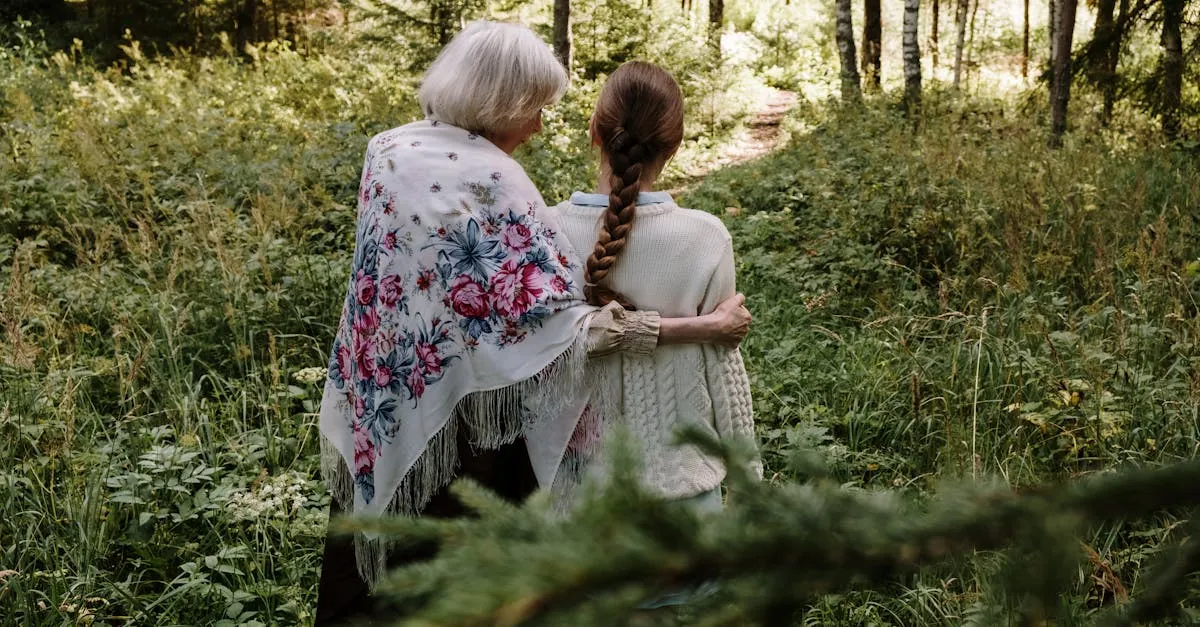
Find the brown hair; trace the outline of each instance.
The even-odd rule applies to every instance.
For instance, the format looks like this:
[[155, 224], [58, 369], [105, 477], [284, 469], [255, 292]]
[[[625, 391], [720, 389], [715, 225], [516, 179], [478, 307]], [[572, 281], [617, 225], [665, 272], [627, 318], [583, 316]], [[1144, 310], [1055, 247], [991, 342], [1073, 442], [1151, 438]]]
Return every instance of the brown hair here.
[[625, 245], [631, 230], [638, 195], [643, 185], [652, 182], [678, 148], [683, 138], [683, 97], [679, 86], [669, 73], [654, 64], [636, 61], [623, 64], [610, 76], [600, 94], [592, 122], [592, 130], [611, 171], [609, 202], [595, 246], [586, 263], [585, 297], [591, 305], [604, 305], [615, 300], [629, 309], [634, 308], [627, 299], [607, 285], [609, 272]]

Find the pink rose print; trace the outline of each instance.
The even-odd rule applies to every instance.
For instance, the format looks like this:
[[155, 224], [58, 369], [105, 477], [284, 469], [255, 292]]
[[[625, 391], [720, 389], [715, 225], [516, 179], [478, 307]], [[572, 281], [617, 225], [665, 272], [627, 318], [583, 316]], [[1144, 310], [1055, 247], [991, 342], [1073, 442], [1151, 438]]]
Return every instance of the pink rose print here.
[[354, 438], [355, 446], [354, 453], [355, 475], [359, 476], [372, 474], [375, 463], [377, 453], [373, 442], [370, 437], [369, 433], [363, 429], [360, 423], [355, 422], [354, 427]]
[[419, 362], [419, 368], [425, 372], [432, 375], [436, 375], [440, 373], [442, 369], [442, 363], [436, 347], [432, 344], [422, 342], [417, 345], [415, 350], [417, 358]]
[[369, 308], [356, 318], [353, 323], [352, 327], [355, 333], [361, 335], [369, 335], [374, 333], [379, 327], [380, 322], [378, 312], [373, 308]]
[[424, 377], [419, 368], [414, 368], [410, 373], [407, 379], [407, 385], [414, 397], [419, 398], [422, 396], [425, 390], [425, 384]]
[[524, 253], [529, 247], [532, 236], [530, 229], [524, 224], [517, 223], [509, 225], [504, 232], [502, 240], [505, 247], [511, 251], [517, 253]]
[[528, 311], [543, 293], [541, 271], [533, 264], [518, 265], [517, 259], [508, 259], [492, 277], [492, 290], [490, 295], [493, 307], [507, 318], [516, 318]]
[[353, 358], [350, 347], [344, 344], [338, 343], [336, 354], [336, 364], [342, 380], [350, 380], [353, 364]]
[[375, 284], [373, 279], [361, 270], [358, 273], [355, 289], [358, 303], [362, 305], [369, 305], [375, 297]]
[[381, 280], [379, 284], [379, 301], [386, 307], [390, 309], [394, 309], [399, 301], [403, 294], [403, 286], [400, 277], [396, 275], [388, 275]]
[[390, 251], [395, 249], [397, 241], [396, 233], [393, 231], [389, 231], [384, 238], [384, 247]]
[[387, 367], [382, 365], [375, 368], [374, 378], [375, 384], [380, 387], [387, 387], [390, 383], [392, 379], [392, 371]]
[[550, 282], [550, 289], [556, 293], [565, 293], [568, 289], [568, 285], [565, 279], [561, 276], [555, 275]]
[[374, 345], [369, 335], [356, 334], [354, 337], [354, 354], [359, 380], [366, 380], [370, 379], [374, 376], [375, 364], [375, 354]]
[[468, 276], [464, 275], [454, 280], [450, 289], [450, 298], [453, 310], [458, 314], [470, 318], [485, 318], [488, 314], [488, 302], [487, 295], [481, 286]]

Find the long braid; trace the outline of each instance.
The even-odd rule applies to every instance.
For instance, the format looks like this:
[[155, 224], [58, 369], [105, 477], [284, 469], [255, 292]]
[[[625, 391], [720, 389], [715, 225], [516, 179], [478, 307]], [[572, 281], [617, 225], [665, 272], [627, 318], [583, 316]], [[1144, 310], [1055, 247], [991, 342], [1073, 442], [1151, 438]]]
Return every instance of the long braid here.
[[601, 91], [593, 116], [590, 132], [595, 143], [599, 146], [610, 173], [608, 206], [603, 215], [596, 243], [586, 263], [584, 295], [590, 304], [600, 306], [616, 301], [627, 309], [635, 309], [630, 300], [616, 289], [612, 269], [628, 243], [635, 216], [638, 196], [643, 186], [651, 186], [666, 162], [677, 150], [683, 138], [683, 97], [678, 85], [667, 71], [648, 63], [633, 61], [624, 64], [609, 77]]
[[610, 287], [608, 279], [612, 268], [627, 242], [636, 211], [636, 203], [640, 191], [645, 153], [644, 145], [619, 126], [606, 147], [611, 171], [609, 202], [595, 246], [586, 263], [586, 282], [584, 293], [589, 304], [603, 306], [615, 300], [627, 309], [634, 309], [632, 303], [620, 293]]

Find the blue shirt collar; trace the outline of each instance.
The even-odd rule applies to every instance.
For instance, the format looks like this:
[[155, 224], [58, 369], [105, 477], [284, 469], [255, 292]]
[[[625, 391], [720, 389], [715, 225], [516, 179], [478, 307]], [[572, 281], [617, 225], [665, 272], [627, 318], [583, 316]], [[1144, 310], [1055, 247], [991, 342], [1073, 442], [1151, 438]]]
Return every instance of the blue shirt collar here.
[[[609, 202], [607, 195], [594, 193], [574, 192], [570, 198], [570, 203], [574, 205], [602, 207], [607, 207]], [[674, 201], [668, 192], [640, 192], [636, 204], [640, 206], [652, 204], [670, 203]]]

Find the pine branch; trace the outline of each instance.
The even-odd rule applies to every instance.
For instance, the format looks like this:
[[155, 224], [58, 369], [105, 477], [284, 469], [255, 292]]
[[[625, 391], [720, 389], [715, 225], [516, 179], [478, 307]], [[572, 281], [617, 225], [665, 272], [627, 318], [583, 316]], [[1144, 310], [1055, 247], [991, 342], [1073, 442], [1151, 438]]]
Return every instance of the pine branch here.
[[1149, 578], [1144, 592], [1109, 621], [1112, 626], [1131, 626], [1153, 620], [1169, 618], [1177, 612], [1182, 593], [1186, 590], [1186, 580], [1192, 574], [1200, 571], [1200, 519], [1193, 510], [1187, 535], [1177, 546], [1164, 550], [1162, 562]]
[[[660, 501], [639, 490], [630, 472], [595, 494], [569, 519], [552, 518], [547, 500], [540, 496], [522, 508], [494, 509], [478, 520], [447, 522], [441, 556], [429, 564], [401, 569], [385, 588], [417, 611], [408, 625], [430, 620], [445, 625], [614, 624], [623, 621], [657, 590], [669, 590], [720, 578], [723, 595], [764, 624], [801, 609], [819, 595], [854, 588], [887, 586], [921, 568], [980, 551], [1027, 545], [1025, 573], [1045, 566], [1050, 558], [1063, 565], [1080, 555], [1070, 540], [1061, 540], [1085, 524], [1145, 516], [1166, 508], [1200, 505], [1200, 462], [1188, 462], [1165, 468], [1131, 470], [1018, 494], [1008, 490], [967, 489], [962, 496], [942, 497], [920, 512], [894, 495], [847, 491], [829, 482], [779, 486], [756, 483], [736, 473], [729, 481], [736, 496], [723, 514], [706, 518], [677, 503]], [[1049, 591], [1035, 587], [1024, 595], [1032, 604], [1023, 609], [1031, 620], [1052, 613], [1054, 576], [1048, 576]], [[1174, 590], [1185, 563], [1165, 575], [1163, 590]], [[1038, 545], [1051, 548], [1065, 543], [1071, 551], [1038, 550]], [[727, 459], [729, 469], [741, 467], [737, 460]], [[1158, 596], [1147, 596], [1146, 604], [1153, 605]]]

